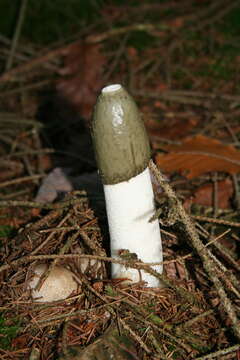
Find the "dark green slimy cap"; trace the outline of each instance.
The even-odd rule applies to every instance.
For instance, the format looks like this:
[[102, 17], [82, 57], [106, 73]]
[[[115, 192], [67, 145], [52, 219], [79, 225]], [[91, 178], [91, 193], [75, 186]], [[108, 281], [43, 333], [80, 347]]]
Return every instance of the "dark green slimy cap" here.
[[148, 137], [141, 116], [133, 99], [121, 85], [116, 84], [105, 87], [99, 96], [95, 106], [92, 125], [92, 135], [95, 151], [96, 158], [103, 184], [115, 184], [124, 181], [126, 181], [142, 172], [148, 165], [150, 158], [150, 147]]

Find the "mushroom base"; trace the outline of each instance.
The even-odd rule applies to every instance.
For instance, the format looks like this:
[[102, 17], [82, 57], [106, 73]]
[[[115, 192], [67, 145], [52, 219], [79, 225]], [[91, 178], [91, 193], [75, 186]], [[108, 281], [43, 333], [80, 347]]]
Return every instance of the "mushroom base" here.
[[[106, 204], [111, 244], [111, 256], [117, 258], [123, 250], [127, 250], [131, 253], [135, 253], [139, 259], [145, 263], [162, 262], [162, 247], [159, 224], [157, 220], [150, 222], [150, 218], [155, 214], [154, 196], [152, 186], [149, 169], [147, 167], [144, 171], [127, 181], [112, 185], [104, 185], [104, 189]], [[157, 278], [142, 270], [127, 268], [119, 264], [112, 264], [112, 278], [126, 278], [133, 282], [144, 281], [151, 287], [157, 287], [161, 285]], [[162, 265], [150, 266], [161, 274], [163, 269]]]
[[28, 288], [32, 290], [32, 297], [35, 302], [48, 302], [57, 301], [65, 299], [69, 296], [75, 291], [77, 291], [78, 285], [73, 277], [73, 273], [65, 268], [61, 266], [55, 266], [51, 271], [39, 290], [35, 289], [41, 277], [49, 267], [45, 264], [39, 264], [33, 269], [34, 275], [28, 285]]

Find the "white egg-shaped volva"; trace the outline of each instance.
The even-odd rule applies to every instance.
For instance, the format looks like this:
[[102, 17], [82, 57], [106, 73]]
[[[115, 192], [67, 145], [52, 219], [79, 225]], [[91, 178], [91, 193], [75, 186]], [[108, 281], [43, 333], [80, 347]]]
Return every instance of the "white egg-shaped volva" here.
[[73, 292], [77, 290], [78, 286], [77, 282], [74, 279], [73, 273], [67, 269], [62, 266], [55, 266], [51, 271], [47, 278], [44, 281], [40, 289], [38, 290], [35, 289], [37, 285], [42, 274], [47, 270], [48, 266], [45, 264], [38, 264], [33, 270], [34, 274], [29, 283], [28, 288], [32, 290], [31, 293], [32, 297], [35, 302], [49, 302], [61, 300], [65, 299], [70, 296]]

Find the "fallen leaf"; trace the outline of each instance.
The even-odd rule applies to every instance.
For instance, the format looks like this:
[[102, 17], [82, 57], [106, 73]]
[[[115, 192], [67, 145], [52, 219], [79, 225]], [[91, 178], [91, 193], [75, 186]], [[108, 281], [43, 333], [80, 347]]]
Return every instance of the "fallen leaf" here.
[[[213, 183], [208, 183], [201, 186], [196, 190], [191, 198], [186, 200], [184, 203], [184, 207], [188, 207], [189, 204], [194, 203], [205, 206], [213, 206], [213, 194], [214, 188]], [[232, 181], [228, 178], [227, 179], [220, 181], [217, 182], [217, 199], [218, 207], [222, 209], [226, 209], [231, 207], [230, 200], [233, 195], [234, 190], [233, 187]]]
[[189, 137], [182, 141], [181, 145], [172, 145], [174, 144], [160, 146], [165, 150], [170, 152], [167, 154], [157, 154], [155, 159], [157, 164], [163, 171], [168, 172], [178, 171], [184, 175], [189, 179], [196, 177], [208, 172], [226, 172], [232, 174], [238, 173], [240, 170], [240, 152], [233, 146], [224, 144], [217, 140], [200, 135]]
[[87, 44], [83, 42], [76, 42], [69, 46], [64, 61], [64, 66], [59, 73], [64, 76], [62, 79], [58, 80], [56, 88], [60, 96], [64, 98], [77, 109], [84, 118], [89, 119], [91, 115], [93, 107], [95, 103], [97, 94], [104, 84], [102, 78], [103, 65], [105, 64], [105, 58], [101, 52], [101, 44]]
[[145, 125], [150, 138], [154, 148], [158, 149], [159, 145], [155, 143], [164, 139], [178, 140], [185, 137], [197, 124], [197, 119], [192, 118], [188, 119], [183, 118], [179, 119], [174, 116], [173, 117], [169, 116], [164, 122], [157, 121], [152, 119], [147, 120]]

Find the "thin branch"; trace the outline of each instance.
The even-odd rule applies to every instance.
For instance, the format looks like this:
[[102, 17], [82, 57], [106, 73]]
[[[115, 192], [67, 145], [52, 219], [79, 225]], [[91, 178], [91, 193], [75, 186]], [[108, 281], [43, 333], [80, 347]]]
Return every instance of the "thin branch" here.
[[218, 294], [221, 300], [222, 304], [232, 323], [232, 327], [236, 336], [240, 341], [240, 331], [239, 322], [236, 311], [223, 286], [216, 273], [216, 265], [210, 257], [207, 248], [203, 246], [198, 234], [190, 218], [181, 204], [172, 188], [165, 179], [155, 165], [151, 159], [150, 164], [150, 168], [153, 173], [161, 186], [164, 190], [167, 196], [174, 201], [179, 217], [179, 219], [183, 224], [185, 228], [192, 246], [196, 251], [202, 260], [204, 268], [213, 283]]
[[22, 3], [20, 9], [19, 15], [15, 32], [12, 43], [10, 52], [6, 65], [6, 71], [10, 70], [11, 66], [12, 67], [14, 56], [17, 46], [18, 41], [21, 33], [23, 23], [26, 11], [27, 5], [28, 0], [22, 0]]
[[24, 177], [11, 180], [0, 183], [0, 188], [1, 188], [18, 184], [25, 182], [26, 182], [32, 181], [40, 179], [45, 176], [43, 175], [34, 175], [30, 176], [26, 176]]
[[0, 201], [0, 208], [3, 207], [21, 207], [32, 208], [51, 209], [59, 209], [67, 207], [83, 202], [85, 202], [87, 198], [85, 196], [81, 198], [75, 198], [67, 200], [52, 204], [50, 203], [43, 203], [31, 201], [23, 201], [19, 200], [19, 201], [16, 200]]
[[221, 225], [224, 225], [232, 227], [240, 227], [240, 223], [238, 222], [233, 222], [225, 220], [212, 218], [204, 216], [196, 215], [191, 215], [191, 217], [192, 219], [204, 222], [213, 223]]
[[221, 356], [231, 353], [231, 352], [235, 352], [240, 349], [240, 344], [239, 344], [232, 346], [212, 353], [211, 353], [207, 355], [196, 358], [194, 359], [197, 360], [208, 360], [213, 359], [215, 358], [220, 359]]

